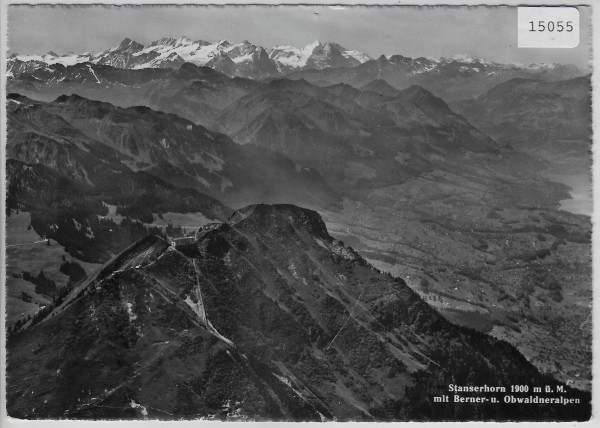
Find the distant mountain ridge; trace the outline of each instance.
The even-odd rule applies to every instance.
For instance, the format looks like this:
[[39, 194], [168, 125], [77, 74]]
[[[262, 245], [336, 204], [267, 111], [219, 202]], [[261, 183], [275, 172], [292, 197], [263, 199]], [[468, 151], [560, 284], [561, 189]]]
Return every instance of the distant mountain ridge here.
[[179, 68], [185, 61], [200, 66], [207, 66], [230, 75], [249, 77], [265, 77], [283, 74], [299, 69], [320, 69], [328, 67], [352, 67], [372, 59], [367, 55], [358, 51], [346, 49], [337, 43], [327, 42], [323, 44], [316, 41], [302, 48], [290, 46], [279, 46], [269, 49], [255, 45], [246, 40], [236, 44], [223, 40], [212, 43], [201, 40], [193, 41], [187, 37], [175, 38], [164, 37], [145, 46], [126, 37], [119, 45], [98, 53], [91, 53], [60, 55], [51, 52], [44, 55], [11, 55], [8, 61], [9, 75], [16, 75], [54, 64], [61, 64], [67, 66], [87, 62], [127, 69], [154, 68]]
[[[425, 88], [413, 85], [403, 90], [396, 90], [386, 81], [378, 79], [357, 88], [344, 83], [325, 86], [302, 80], [283, 79], [260, 81], [236, 77], [231, 78], [210, 68], [186, 63], [178, 69], [121, 69], [110, 66], [85, 63], [67, 67], [57, 64], [8, 80], [8, 90], [32, 98], [53, 102], [63, 94], [74, 94], [124, 107], [145, 105], [153, 109], [178, 115], [210, 129], [226, 134], [237, 143], [278, 153], [291, 160], [298, 168], [307, 167], [315, 171], [338, 192], [367, 190], [376, 185], [391, 185], [419, 176], [434, 167], [445, 169], [456, 162], [464, 165], [465, 155], [488, 161], [514, 157], [449, 108], [447, 103]], [[170, 159], [172, 149], [157, 145], [155, 149], [166, 152], [164, 159]], [[163, 171], [158, 175], [172, 182], [174, 176]], [[218, 177], [215, 173], [201, 177], [211, 182]], [[156, 166], [157, 158], [139, 167]], [[440, 150], [448, 155], [442, 163], [439, 156]], [[223, 202], [239, 206], [240, 201], [227, 200]], [[220, 192], [210, 194], [218, 198], [224, 195]]]
[[[96, 187], [95, 176], [100, 174], [103, 179], [111, 171], [120, 174], [142, 171], [177, 187], [192, 189], [237, 205], [258, 199], [264, 201], [289, 201], [292, 197], [312, 206], [327, 203], [336, 197], [315, 171], [306, 168], [298, 170], [289, 159], [259, 147], [241, 147], [224, 135], [213, 132], [173, 115], [151, 110], [146, 107], [119, 108], [107, 103], [90, 100], [77, 95], [61, 96], [47, 104], [11, 93], [8, 105], [8, 118], [11, 130], [8, 137], [7, 158], [31, 164], [41, 163], [60, 172], [69, 178]], [[112, 168], [98, 168], [98, 160]], [[271, 174], [280, 178], [274, 185]]]
[[[567, 80], [551, 82], [529, 79], [512, 79], [496, 87], [477, 98], [453, 103], [452, 108], [465, 116], [481, 130], [503, 142], [509, 142], [515, 146], [522, 146], [523, 150], [532, 150], [549, 149], [549, 140], [590, 140], [591, 134], [590, 124], [591, 120], [591, 74]], [[560, 158], [562, 149], [555, 154]]]
[[451, 58], [442, 58], [438, 60], [423, 57], [413, 58], [397, 55], [386, 56], [382, 55], [376, 59], [370, 60], [351, 68], [299, 69], [287, 75], [288, 79], [303, 79], [311, 83], [323, 86], [344, 83], [359, 88], [375, 80], [383, 80], [399, 90], [414, 85], [420, 85], [446, 101], [451, 101], [477, 97], [499, 84], [514, 78], [525, 78], [549, 81], [569, 79], [583, 75], [583, 72], [573, 65], [565, 64], [533, 64], [525, 65], [496, 63], [483, 59], [457, 55]]
[[410, 58], [399, 55], [380, 56], [377, 60], [360, 51], [348, 49], [335, 42], [320, 43], [316, 41], [301, 48], [281, 45], [270, 48], [261, 47], [245, 40], [240, 43], [231, 43], [225, 40], [210, 42], [183, 37], [177, 38], [165, 37], [146, 46], [127, 38], [116, 46], [101, 52], [59, 55], [53, 52], [42, 55], [28, 55], [12, 54], [7, 61], [8, 76], [17, 76], [52, 64], [73, 65], [87, 62], [127, 69], [154, 68], [179, 68], [185, 61], [200, 66], [207, 66], [231, 76], [258, 78], [282, 76], [293, 72], [316, 71], [327, 69], [355, 69], [363, 64], [367, 70], [377, 69], [378, 73], [368, 79], [383, 78], [389, 68], [396, 68], [407, 76], [426, 74], [443, 74], [447, 69], [457, 73], [472, 73], [490, 75], [518, 70], [528, 73], [541, 74], [558, 72], [573, 75], [581, 72], [572, 66], [557, 64], [533, 64], [527, 65], [501, 64], [483, 59], [461, 55], [437, 60], [430, 58]]

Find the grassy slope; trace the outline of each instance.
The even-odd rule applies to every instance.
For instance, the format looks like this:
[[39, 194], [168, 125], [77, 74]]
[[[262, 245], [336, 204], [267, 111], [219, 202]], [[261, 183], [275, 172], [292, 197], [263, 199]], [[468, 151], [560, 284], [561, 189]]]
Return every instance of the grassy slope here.
[[[17, 278], [12, 275], [21, 275], [24, 270], [36, 276], [42, 269], [45, 276], [55, 282], [58, 288], [68, 285], [69, 277], [60, 271], [60, 267], [63, 261], [77, 262], [89, 275], [98, 265], [83, 262], [71, 256], [56, 241], [50, 240], [50, 246], [45, 242], [36, 242], [43, 239], [31, 228], [27, 229], [31, 223], [30, 213], [13, 211], [10, 216], [6, 216], [6, 273], [7, 295], [7, 321], [10, 325], [19, 319], [34, 314], [40, 307], [51, 302], [51, 297], [36, 293], [34, 284], [21, 278]], [[26, 293], [32, 297], [31, 302], [25, 302], [22, 297], [22, 293]]]

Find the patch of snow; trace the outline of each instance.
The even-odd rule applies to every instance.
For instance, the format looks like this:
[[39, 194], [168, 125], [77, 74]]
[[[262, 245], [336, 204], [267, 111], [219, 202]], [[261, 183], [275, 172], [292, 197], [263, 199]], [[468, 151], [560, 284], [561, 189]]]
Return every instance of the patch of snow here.
[[477, 63], [478, 63], [486, 65], [494, 65], [494, 63], [490, 61], [483, 59], [462, 54], [457, 54], [450, 59], [460, 63], [472, 64]]
[[171, 58], [175, 55], [181, 57], [184, 61], [192, 63], [200, 66], [204, 66], [227, 47], [229, 43], [225, 41], [204, 45], [199, 42], [194, 42], [186, 38], [182, 38], [177, 40], [174, 45], [168, 44], [153, 44], [133, 54], [136, 57], [151, 54], [157, 55], [147, 66], [158, 67], [162, 62]]
[[277, 46], [270, 50], [269, 57], [282, 65], [293, 68], [297, 68], [306, 66], [306, 64], [316, 47], [320, 45], [319, 41], [316, 41], [300, 49], [293, 46]]
[[288, 266], [288, 270], [292, 273], [292, 276], [296, 279], [300, 279], [300, 277], [296, 269], [297, 269], [295, 264], [292, 260]]
[[342, 55], [346, 58], [350, 57], [355, 59], [361, 63], [371, 60], [371, 59], [368, 55], [363, 53], [359, 51], [351, 50], [343, 50], [341, 51]]
[[47, 54], [43, 55], [17, 55], [16, 58], [17, 60], [25, 62], [42, 62], [49, 65], [56, 64], [61, 64], [66, 66], [73, 65], [84, 62], [90, 61], [91, 57], [89, 54], [77, 55], [68, 55], [58, 56]]
[[245, 62], [249, 62], [252, 61], [253, 57], [252, 53], [244, 55], [234, 58], [232, 58], [233, 62], [237, 64]]
[[132, 308], [132, 303], [127, 302], [126, 304], [129, 318], [130, 323], [131, 322], [137, 319], [137, 316], [133, 313]]
[[530, 70], [538, 70], [549, 69], [549, 70], [556, 69], [559, 65], [555, 63], [532, 63], [524, 66], [523, 65], [515, 64], [516, 67], [522, 67], [526, 68]]
[[96, 79], [97, 83], [101, 83], [99, 79], [95, 73], [91, 65], [88, 64], [88, 68], [94, 77]]
[[131, 408], [139, 408], [142, 415], [142, 416], [147, 417], [148, 415], [148, 413], [145, 407], [140, 404], [136, 403], [132, 398], [130, 404]]

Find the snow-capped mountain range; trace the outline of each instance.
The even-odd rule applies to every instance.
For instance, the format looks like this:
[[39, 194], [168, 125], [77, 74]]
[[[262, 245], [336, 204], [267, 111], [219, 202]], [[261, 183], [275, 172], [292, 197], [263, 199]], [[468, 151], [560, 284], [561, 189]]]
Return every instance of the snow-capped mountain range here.
[[9, 75], [16, 75], [49, 65], [58, 64], [68, 66], [86, 62], [128, 69], [155, 68], [177, 68], [186, 62], [201, 66], [208, 66], [227, 74], [256, 77], [264, 77], [288, 72], [300, 69], [322, 69], [328, 67], [353, 67], [371, 59], [367, 54], [352, 50], [348, 50], [336, 43], [328, 42], [323, 44], [317, 41], [302, 48], [290, 46], [277, 46], [271, 49], [266, 49], [246, 41], [234, 44], [224, 40], [212, 43], [200, 40], [194, 41], [186, 37], [176, 38], [163, 38], [145, 46], [127, 38], [122, 41], [119, 45], [99, 53], [91, 53], [60, 55], [50, 52], [44, 55], [24, 55], [14, 54], [9, 57], [8, 64]]
[[[126, 38], [118, 45], [102, 52], [60, 55], [52, 52], [42, 55], [21, 55], [15, 53], [9, 56], [7, 63], [7, 73], [9, 77], [31, 72], [49, 65], [58, 64], [69, 66], [86, 62], [126, 69], [161, 68], [177, 68], [187, 62], [200, 66], [206, 66], [231, 76], [258, 78], [283, 75], [299, 71], [322, 70], [328, 68], [352, 68], [376, 61], [366, 54], [359, 51], [347, 49], [334, 42], [321, 43], [316, 41], [301, 48], [280, 45], [269, 49], [253, 44], [246, 40], [236, 44], [223, 40], [211, 43], [203, 40], [194, 41], [186, 37], [179, 38], [165, 38], [152, 42], [147, 46]], [[411, 74], [418, 74], [451, 64], [468, 68], [468, 71], [479, 72], [485, 69], [492, 72], [505, 67], [537, 70], [553, 69], [556, 64], [534, 64], [527, 66], [498, 64], [487, 60], [457, 55], [451, 58], [442, 58], [438, 60], [430, 58], [408, 58], [398, 55], [382, 56], [377, 61], [386, 60], [394, 62], [401, 61]]]

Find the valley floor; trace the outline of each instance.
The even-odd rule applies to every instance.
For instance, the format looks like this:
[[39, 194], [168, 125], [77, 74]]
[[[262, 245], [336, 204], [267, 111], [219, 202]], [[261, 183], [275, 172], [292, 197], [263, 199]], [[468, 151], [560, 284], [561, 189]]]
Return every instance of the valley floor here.
[[451, 321], [485, 332], [515, 345], [538, 369], [578, 388], [587, 389], [591, 388], [591, 263], [591, 244], [587, 241], [565, 235], [560, 238], [546, 231], [553, 231], [557, 223], [576, 225], [584, 229], [591, 227], [584, 217], [574, 216], [565, 212], [514, 208], [508, 209], [480, 207], [460, 213], [460, 208], [454, 207], [444, 214], [435, 210], [443, 205], [432, 202], [427, 216], [418, 215], [413, 207], [397, 205], [393, 207], [371, 206], [346, 199], [342, 211], [321, 213], [334, 236], [355, 248], [377, 268], [402, 278], [430, 304]]

